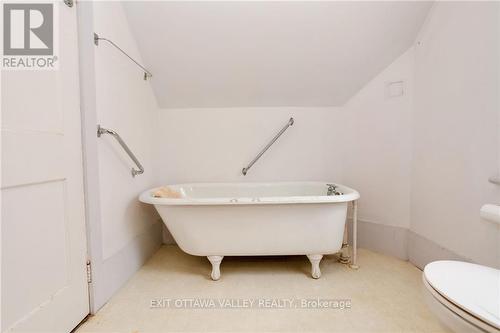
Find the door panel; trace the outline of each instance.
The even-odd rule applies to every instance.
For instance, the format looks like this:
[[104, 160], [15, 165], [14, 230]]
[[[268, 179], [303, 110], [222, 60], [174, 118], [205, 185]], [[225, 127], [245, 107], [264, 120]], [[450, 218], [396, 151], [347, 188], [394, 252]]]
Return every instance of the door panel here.
[[6, 154], [2, 160], [2, 188], [25, 185], [34, 183], [50, 181], [65, 178], [64, 149], [66, 137], [62, 134], [51, 132], [37, 132], [9, 130], [6, 129], [2, 131], [2, 149]]
[[[14, 187], [2, 190], [2, 205], [6, 208], [3, 217], [4, 223], [2, 227], [2, 232], [9, 237], [4, 238], [2, 244], [5, 255], [2, 263], [5, 270], [2, 283], [6, 286], [20, 286], [18, 281], [22, 280], [22, 288], [2, 288], [2, 296], [7, 300], [15, 300], [3, 305], [7, 316], [3, 316], [3, 321], [12, 322], [29, 312], [67, 286], [71, 275], [68, 271], [67, 258], [69, 256], [66, 235], [70, 227], [65, 215], [66, 206], [65, 201], [65, 180], [60, 180], [39, 184]], [[9, 209], [9, 207], [19, 207], [19, 203], [27, 203], [26, 209]], [[47, 196], [51, 200], [40, 200]], [[23, 300], [22, 302], [15, 301], [16, 299]]]
[[81, 135], [80, 120], [76, 10], [60, 4], [59, 10], [59, 69], [54, 71], [2, 71], [2, 187], [2, 289], [1, 300], [2, 331], [23, 332], [29, 331], [50, 332], [69, 332], [89, 313], [88, 288], [86, 277], [86, 238], [84, 208]]

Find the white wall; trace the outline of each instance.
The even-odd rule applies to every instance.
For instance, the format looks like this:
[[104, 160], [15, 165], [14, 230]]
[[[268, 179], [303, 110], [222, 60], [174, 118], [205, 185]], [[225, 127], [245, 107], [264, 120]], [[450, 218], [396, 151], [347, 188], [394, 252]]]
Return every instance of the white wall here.
[[[499, 144], [499, 65], [500, 25], [498, 3], [451, 2], [435, 4], [413, 47], [369, 83], [342, 108], [346, 114], [347, 142], [342, 174], [344, 183], [361, 191], [360, 217], [362, 221], [410, 229], [408, 242], [409, 258], [420, 264], [442, 258], [464, 258], [493, 266], [500, 266], [500, 232], [498, 227], [479, 218], [479, 209], [483, 203], [499, 203], [500, 189], [486, 180], [498, 172]], [[361, 233], [371, 229], [369, 243], [376, 248], [385, 240], [397, 241], [405, 235], [390, 229], [376, 233], [374, 227], [362, 224]], [[401, 97], [388, 99], [385, 95], [387, 83], [402, 80], [405, 84], [405, 94]]]
[[[133, 178], [130, 173], [133, 163], [123, 150], [111, 136], [103, 136], [98, 142], [99, 169], [102, 231], [102, 249], [104, 259], [110, 258], [158, 219], [151, 206], [140, 203], [137, 199], [138, 193], [156, 184], [154, 148], [157, 118], [156, 102], [149, 81], [142, 80], [143, 72], [125, 56], [106, 42], [100, 41], [99, 46], [94, 48], [95, 57], [96, 99], [97, 122], [104, 127], [116, 130], [124, 139], [146, 170], [144, 174]], [[113, 2], [94, 2], [94, 24], [96, 33], [113, 41], [141, 63], [141, 57], [130, 31], [121, 3]]]
[[[226, 182], [306, 180], [316, 180], [337, 181], [341, 180], [342, 148], [344, 144], [342, 113], [338, 108], [301, 108], [281, 107], [276, 108], [164, 109], [160, 111], [159, 128], [158, 180], [160, 184], [169, 184], [183, 182]], [[295, 122], [250, 170], [246, 176], [241, 175], [241, 171], [287, 122], [290, 117], [294, 117]]]
[[483, 203], [498, 203], [500, 199], [499, 187], [488, 183], [487, 178], [497, 173], [499, 92], [498, 77], [499, 55], [498, 51], [499, 35], [498, 2], [440, 2], [435, 4], [418, 40], [415, 50], [416, 54], [415, 83], [416, 88], [413, 124], [414, 140], [414, 154], [412, 176], [411, 230], [451, 251], [481, 263], [500, 266], [499, 227], [479, 219], [479, 209]]
[[[410, 48], [383, 71], [374, 78], [344, 106], [344, 111], [347, 115], [346, 132], [348, 138], [343, 165], [343, 180], [345, 184], [358, 190], [361, 194], [359, 205], [359, 218], [364, 221], [393, 226], [408, 228], [410, 224], [410, 191], [411, 157], [411, 125], [413, 82], [413, 48]], [[403, 86], [402, 95], [392, 96], [389, 92], [389, 88], [399, 84]]]
[[[120, 2], [80, 2], [78, 7], [81, 81], [81, 103], [83, 124], [86, 204], [90, 257], [92, 261], [91, 310], [93, 314], [112, 296], [161, 244], [161, 224], [153, 207], [138, 202], [137, 197], [140, 192], [157, 184], [155, 170], [156, 153], [154, 145], [158, 112], [149, 81], [144, 81], [142, 71], [116, 49], [102, 40], [97, 47], [93, 42], [93, 33], [111, 39], [135, 58], [142, 61], [129, 27]], [[144, 166], [145, 174], [133, 178], [131, 174], [132, 162], [110, 135], [96, 137], [96, 124], [116, 130], [123, 138]]]

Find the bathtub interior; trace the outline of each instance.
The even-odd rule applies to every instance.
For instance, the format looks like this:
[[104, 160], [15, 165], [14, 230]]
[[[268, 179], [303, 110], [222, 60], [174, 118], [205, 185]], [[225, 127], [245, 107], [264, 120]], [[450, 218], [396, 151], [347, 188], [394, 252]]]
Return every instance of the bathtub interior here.
[[313, 183], [284, 183], [272, 184], [225, 184], [214, 186], [207, 184], [196, 184], [180, 186], [177, 188], [185, 197], [198, 198], [211, 198], [216, 197], [223, 198], [246, 197], [283, 197], [306, 196], [319, 196], [326, 195], [327, 187], [324, 183], [319, 184]]
[[[169, 189], [179, 192], [182, 196], [179, 198], [155, 198], [152, 194], [157, 188], [146, 191], [142, 193], [140, 199], [142, 202], [154, 204], [208, 204], [212, 203], [229, 204], [287, 203], [314, 202], [343, 202], [355, 200], [360, 197], [358, 192], [345, 186], [331, 182], [283, 182], [281, 183], [198, 183], [186, 184], [166, 185]], [[341, 192], [341, 195], [327, 196], [328, 184], [333, 184], [337, 186], [337, 191]]]

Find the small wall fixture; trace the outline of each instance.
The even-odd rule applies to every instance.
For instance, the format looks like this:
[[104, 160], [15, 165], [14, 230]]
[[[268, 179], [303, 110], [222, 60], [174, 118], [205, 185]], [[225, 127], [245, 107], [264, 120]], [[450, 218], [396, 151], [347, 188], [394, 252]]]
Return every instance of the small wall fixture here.
[[151, 75], [153, 74], [128, 54], [116, 44], [112, 41], [108, 39], [103, 37], [99, 37], [98, 33], [94, 33], [94, 44], [99, 47], [99, 42], [100, 40], [105, 41], [109, 43], [117, 49], [123, 54], [126, 56], [139, 67], [143, 70], [144, 74], [143, 79], [146, 80], [154, 75]]
[[493, 184], [500, 185], [500, 177], [498, 176], [493, 176], [489, 178], [488, 181]]

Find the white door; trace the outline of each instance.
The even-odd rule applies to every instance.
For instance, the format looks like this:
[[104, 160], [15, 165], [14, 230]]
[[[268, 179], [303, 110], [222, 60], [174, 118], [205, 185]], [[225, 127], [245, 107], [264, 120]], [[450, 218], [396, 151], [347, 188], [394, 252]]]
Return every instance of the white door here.
[[1, 332], [70, 332], [89, 312], [88, 289], [86, 274], [86, 232], [85, 227], [79, 92], [76, 10], [59, 2], [59, 37], [59, 69], [54, 71], [3, 71], [1, 81], [2, 161], [1, 201], [2, 205], [1, 246], [2, 261], [1, 274]]

